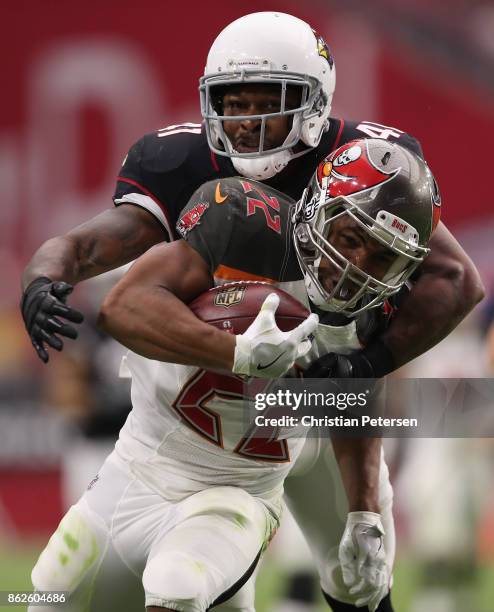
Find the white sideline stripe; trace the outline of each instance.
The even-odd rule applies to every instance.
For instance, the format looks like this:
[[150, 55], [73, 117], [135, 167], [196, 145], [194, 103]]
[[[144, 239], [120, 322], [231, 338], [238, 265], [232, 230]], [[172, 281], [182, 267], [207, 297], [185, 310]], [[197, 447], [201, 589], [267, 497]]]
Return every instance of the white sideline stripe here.
[[137, 193], [129, 193], [131, 194], [126, 194], [121, 198], [113, 200], [116, 204], [129, 203], [137, 205], [147, 210], [157, 218], [167, 231], [169, 240], [173, 240], [173, 234], [165, 215], [157, 203], [153, 199], [146, 195]]

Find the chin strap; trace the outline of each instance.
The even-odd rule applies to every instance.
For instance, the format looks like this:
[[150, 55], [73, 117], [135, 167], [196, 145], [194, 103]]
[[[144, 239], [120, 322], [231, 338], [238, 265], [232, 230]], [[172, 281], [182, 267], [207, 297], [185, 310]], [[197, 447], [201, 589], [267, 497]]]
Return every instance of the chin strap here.
[[241, 175], [256, 180], [266, 180], [273, 177], [280, 172], [287, 166], [289, 162], [310, 152], [313, 148], [307, 148], [299, 152], [295, 153], [290, 149], [285, 150], [275, 153], [255, 158], [231, 157], [231, 160], [234, 167]]

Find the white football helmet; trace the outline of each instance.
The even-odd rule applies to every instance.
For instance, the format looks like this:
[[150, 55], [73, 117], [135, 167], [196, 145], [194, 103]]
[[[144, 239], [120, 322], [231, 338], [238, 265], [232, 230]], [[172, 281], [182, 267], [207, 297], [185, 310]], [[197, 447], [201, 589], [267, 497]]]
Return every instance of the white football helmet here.
[[[235, 168], [241, 175], [260, 180], [270, 178], [283, 169], [291, 159], [308, 151], [319, 144], [322, 134], [328, 127], [328, 121], [335, 84], [335, 68], [332, 56], [324, 40], [306, 22], [287, 14], [276, 12], [261, 12], [247, 15], [231, 23], [218, 35], [209, 52], [204, 74], [200, 81], [201, 111], [204, 119], [209, 146], [216, 154], [230, 157]], [[215, 89], [242, 83], [279, 84], [281, 100], [280, 111], [268, 114], [226, 117], [222, 112], [221, 105], [215, 104]], [[247, 118], [261, 120], [259, 149], [253, 152], [241, 153], [235, 150], [225, 133], [223, 126], [224, 121], [241, 121]], [[282, 145], [269, 149], [264, 149], [264, 136], [267, 119], [282, 115], [293, 115], [292, 128]], [[296, 109], [285, 108], [285, 96], [288, 85], [301, 87], [301, 102]], [[293, 148], [300, 141], [308, 147], [302, 152], [294, 153]]]

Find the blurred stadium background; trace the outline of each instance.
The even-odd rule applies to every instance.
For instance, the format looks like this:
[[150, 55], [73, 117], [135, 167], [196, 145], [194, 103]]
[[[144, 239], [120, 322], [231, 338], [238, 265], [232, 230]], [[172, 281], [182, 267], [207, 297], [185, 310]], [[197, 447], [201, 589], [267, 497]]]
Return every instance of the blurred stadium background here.
[[[76, 290], [74, 300], [87, 314], [80, 339], [45, 367], [34, 357], [18, 314], [19, 280], [22, 268], [40, 243], [110, 206], [115, 177], [128, 147], [144, 132], [175, 123], [200, 120], [197, 86], [212, 39], [227, 23], [247, 12], [277, 9], [304, 18], [324, 35], [333, 51], [338, 71], [333, 114], [396, 126], [418, 137], [439, 181], [443, 197], [443, 218], [481, 270], [489, 296], [453, 336], [401, 374], [409, 376], [472, 377], [492, 376], [494, 365], [494, 333], [489, 331], [494, 314], [494, 198], [491, 184], [494, 135], [494, 3], [490, 0], [364, 0], [291, 2], [251, 0], [249, 5], [221, 0], [211, 3], [169, 3], [164, 0], [77, 2], [62, 0], [17, 0], [2, 7], [4, 28], [1, 40], [4, 91], [0, 116], [0, 172], [2, 191], [0, 254], [3, 269], [0, 298], [0, 590], [30, 588], [29, 569], [69, 503], [76, 500], [106, 454], [129, 407], [126, 388], [116, 377], [121, 349], [96, 332], [93, 323], [98, 303], [113, 277], [87, 282]], [[486, 612], [494, 609], [494, 445], [491, 439], [418, 440], [389, 444], [395, 482], [398, 541], [395, 599], [397, 612]], [[288, 536], [289, 545], [275, 542], [260, 574], [258, 593], [258, 612], [274, 611], [284, 589], [286, 572], [304, 564]]]

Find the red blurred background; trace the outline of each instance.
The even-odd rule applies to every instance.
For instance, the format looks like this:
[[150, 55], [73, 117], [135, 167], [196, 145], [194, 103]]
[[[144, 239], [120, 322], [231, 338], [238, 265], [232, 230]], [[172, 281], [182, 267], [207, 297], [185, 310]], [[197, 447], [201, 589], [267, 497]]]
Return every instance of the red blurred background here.
[[[304, 18], [326, 37], [335, 57], [338, 78], [332, 115], [373, 121], [399, 128], [418, 137], [443, 193], [443, 220], [458, 235], [481, 269], [488, 285], [492, 284], [494, 205], [490, 177], [494, 136], [494, 88], [490, 71], [480, 68], [494, 64], [494, 46], [488, 32], [494, 21], [491, 3], [452, 1], [444, 12], [436, 2], [305, 2], [303, 6], [295, 2], [253, 0], [247, 5], [230, 1], [171, 3], [160, 0], [103, 0], [87, 3], [58, 0], [19, 0], [4, 5], [1, 44], [3, 91], [0, 118], [0, 172], [2, 191], [0, 250], [3, 272], [0, 300], [2, 343], [0, 401], [8, 414], [19, 400], [18, 390], [33, 384], [32, 402], [39, 398], [40, 372], [17, 315], [20, 271], [40, 243], [112, 205], [111, 198], [118, 169], [130, 145], [144, 132], [183, 121], [200, 121], [197, 85], [209, 47], [217, 33], [234, 18], [259, 10], [279, 10]], [[0, 503], [6, 524], [22, 532], [49, 530], [62, 512], [59, 488], [59, 462], [63, 449], [40, 441], [40, 450], [33, 454], [31, 438], [23, 438], [7, 419], [0, 437]], [[31, 513], [27, 499], [42, 499], [43, 512]]]
[[[6, 5], [2, 13], [8, 25], [2, 36], [4, 93], [0, 118], [0, 157], [3, 191], [2, 221], [0, 229], [1, 244], [24, 262], [41, 241], [111, 204], [110, 198], [117, 169], [130, 144], [146, 131], [180, 121], [199, 121], [197, 86], [211, 42], [218, 31], [246, 10], [237, 3], [228, 2], [175, 4], [149, 0], [140, 3], [105, 1], [92, 5], [56, 0], [41, 3], [22, 0]], [[492, 215], [492, 195], [488, 181], [491, 159], [490, 145], [494, 138], [494, 103], [489, 85], [476, 82], [453, 62], [445, 62], [396, 30], [383, 29], [355, 4], [354, 10], [343, 11], [336, 6], [321, 9], [328, 3], [306, 3], [302, 9], [293, 2], [269, 2], [270, 9], [287, 11], [311, 22], [327, 37], [336, 59], [338, 77], [333, 113], [394, 125], [415, 135], [422, 143], [427, 158], [439, 181], [444, 198], [443, 220], [454, 229]], [[252, 0], [248, 11], [265, 10], [266, 2]]]

